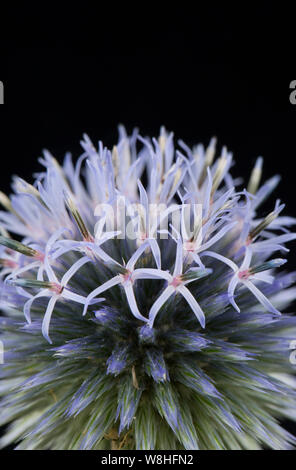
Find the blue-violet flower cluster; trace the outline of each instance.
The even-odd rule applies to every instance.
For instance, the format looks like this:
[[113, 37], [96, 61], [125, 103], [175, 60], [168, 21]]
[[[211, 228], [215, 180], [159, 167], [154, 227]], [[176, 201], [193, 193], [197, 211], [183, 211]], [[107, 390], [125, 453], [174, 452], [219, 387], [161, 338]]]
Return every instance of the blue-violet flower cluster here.
[[258, 158], [247, 185], [231, 176], [232, 155], [224, 146], [216, 159], [216, 138], [212, 139], [206, 149], [201, 145], [190, 148], [181, 140], [175, 149], [173, 135], [162, 128], [157, 139], [143, 138], [135, 129], [131, 136], [120, 126], [118, 144], [110, 151], [100, 142], [96, 148], [85, 134], [82, 142], [83, 152], [74, 166], [70, 153], [66, 155], [62, 167], [47, 150], [40, 162], [44, 167], [31, 185], [17, 176], [13, 178], [13, 195], [9, 198], [1, 192], [0, 232], [1, 295], [0, 338], [4, 351], [0, 372], [0, 426], [5, 426], [1, 447], [13, 444], [19, 449], [252, 449], [260, 448], [285, 449], [295, 447], [296, 439], [280, 425], [285, 418], [296, 419], [296, 391], [295, 366], [290, 359], [290, 344], [296, 340], [296, 317], [287, 310], [295, 296], [295, 273], [284, 271], [286, 244], [296, 238], [290, 230], [296, 219], [282, 214], [284, 207], [278, 199], [270, 213], [260, 207], [279, 183], [278, 175], [261, 185], [262, 157]]

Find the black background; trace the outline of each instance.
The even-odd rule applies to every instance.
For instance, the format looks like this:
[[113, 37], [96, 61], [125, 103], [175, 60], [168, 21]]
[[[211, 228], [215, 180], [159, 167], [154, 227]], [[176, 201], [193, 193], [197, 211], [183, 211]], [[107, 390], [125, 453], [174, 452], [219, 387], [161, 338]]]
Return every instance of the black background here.
[[[17, 8], [7, 16], [8, 29], [1, 29], [0, 56], [0, 79], [4, 82], [5, 104], [0, 107], [0, 176], [1, 190], [8, 192], [12, 173], [31, 181], [31, 173], [39, 170], [37, 159], [45, 147], [60, 161], [69, 149], [76, 158], [81, 153], [79, 141], [84, 131], [95, 141], [101, 139], [110, 146], [117, 141], [117, 124], [124, 123], [129, 131], [136, 125], [144, 135], [157, 135], [161, 124], [189, 144], [208, 142], [211, 136], [216, 135], [220, 146], [225, 145], [233, 151], [236, 164], [233, 170], [234, 175], [248, 177], [258, 154], [264, 156], [264, 180], [276, 173], [282, 174], [282, 182], [274, 195], [288, 204], [284, 213], [295, 216], [295, 170], [296, 140], [295, 135], [296, 107], [289, 103], [289, 84], [296, 76], [292, 66], [292, 55], [287, 50], [288, 43], [283, 42], [286, 23], [282, 24], [268, 2], [262, 2], [254, 9], [242, 4], [237, 9], [233, 4], [222, 7], [209, 2], [208, 7], [197, 3], [191, 10], [186, 6], [173, 7], [168, 5], [161, 13], [159, 4], [143, 3], [119, 9], [117, 3], [111, 3], [111, 12], [106, 13], [93, 7], [69, 4], [67, 11], [55, 10], [46, 4], [33, 9], [26, 5]], [[290, 270], [296, 267], [296, 257], [292, 250], [289, 259]], [[272, 207], [273, 201], [265, 207], [266, 214]]]

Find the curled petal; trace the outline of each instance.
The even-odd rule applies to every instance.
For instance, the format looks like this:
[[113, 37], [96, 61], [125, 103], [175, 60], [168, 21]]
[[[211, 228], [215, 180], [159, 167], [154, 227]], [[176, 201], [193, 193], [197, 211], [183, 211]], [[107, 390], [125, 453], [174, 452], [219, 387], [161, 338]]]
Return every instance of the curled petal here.
[[228, 297], [230, 302], [235, 309], [239, 312], [241, 311], [234, 300], [234, 294], [236, 287], [239, 282], [237, 275], [235, 275], [231, 280], [228, 287]]
[[145, 322], [149, 320], [143, 316], [140, 312], [137, 305], [134, 292], [133, 287], [131, 282], [129, 282], [124, 284], [124, 288], [128, 303], [131, 310], [131, 311], [136, 318]]
[[46, 297], [51, 296], [51, 291], [48, 289], [47, 289], [40, 292], [34, 296], [29, 299], [24, 305], [24, 314], [26, 319], [29, 324], [31, 323], [31, 316], [30, 312], [32, 304], [36, 299], [42, 297]]
[[116, 276], [111, 279], [107, 281], [103, 284], [97, 288], [92, 291], [86, 298], [84, 302], [83, 316], [85, 315], [88, 307], [92, 299], [93, 299], [98, 295], [103, 292], [120, 283], [121, 283], [121, 279], [120, 276]]
[[149, 312], [149, 325], [152, 327], [154, 323], [157, 314], [161, 308], [169, 298], [170, 296], [174, 294], [175, 290], [173, 286], [168, 286], [153, 304]]
[[190, 291], [184, 286], [182, 286], [178, 288], [178, 292], [182, 294], [182, 295], [186, 300], [190, 306], [195, 315], [199, 321], [203, 329], [204, 327], [205, 329], [205, 316], [201, 308], [196, 300]]
[[273, 313], [277, 315], [281, 315], [281, 311], [280, 313], [271, 303], [266, 297], [252, 282], [248, 281], [244, 281], [244, 283], [248, 288], [254, 295], [258, 300], [268, 311]]
[[49, 301], [43, 320], [42, 325], [42, 333], [45, 339], [51, 344], [52, 344], [52, 342], [49, 336], [49, 326], [53, 310], [56, 303], [58, 299], [58, 296], [52, 296]]

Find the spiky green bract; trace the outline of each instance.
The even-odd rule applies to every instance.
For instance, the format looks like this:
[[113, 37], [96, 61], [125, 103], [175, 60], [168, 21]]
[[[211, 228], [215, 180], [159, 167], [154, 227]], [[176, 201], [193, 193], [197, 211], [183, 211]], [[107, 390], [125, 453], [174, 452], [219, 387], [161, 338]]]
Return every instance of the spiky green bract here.
[[[15, 178], [12, 199], [1, 198], [9, 212], [1, 211], [1, 297], [0, 338], [4, 346], [4, 363], [0, 365], [0, 425], [8, 425], [0, 442], [1, 448], [14, 442], [17, 449], [249, 449], [261, 448], [287, 449], [295, 446], [295, 439], [281, 425], [281, 419], [296, 419], [296, 383], [290, 349], [296, 338], [296, 318], [286, 309], [295, 297], [295, 274], [277, 270], [285, 262], [276, 252], [286, 252], [285, 243], [296, 238], [288, 229], [296, 221], [290, 217], [279, 215], [284, 207], [277, 201], [273, 212], [261, 220], [257, 214], [259, 206], [273, 190], [279, 180], [275, 176], [258, 189], [262, 162], [256, 164], [247, 191], [237, 187], [230, 174], [231, 155], [223, 148], [220, 159], [213, 163], [215, 144], [214, 138], [206, 150], [201, 145], [191, 150], [182, 142], [175, 153], [172, 135], [162, 130], [158, 140], [143, 139], [136, 132], [129, 138], [121, 127], [119, 144], [110, 153], [100, 142], [98, 152], [86, 136], [82, 144], [85, 151], [74, 167], [68, 154], [62, 168], [47, 152], [43, 161], [46, 169], [32, 186]], [[135, 238], [119, 237], [123, 226], [100, 232], [106, 219], [106, 205], [97, 210], [98, 204], [107, 204], [115, 208], [120, 196], [124, 197], [129, 216], [125, 223], [135, 234]], [[203, 205], [201, 212], [196, 211], [193, 234], [188, 235], [183, 217], [187, 203]], [[135, 220], [132, 210], [139, 201], [144, 209], [155, 203], [167, 204], [158, 214], [154, 209]], [[165, 215], [169, 220], [168, 228], [164, 230], [156, 219]], [[180, 227], [175, 227], [172, 220], [176, 212], [182, 217]], [[158, 237], [169, 232], [167, 240]], [[139, 180], [145, 174], [146, 185]]]

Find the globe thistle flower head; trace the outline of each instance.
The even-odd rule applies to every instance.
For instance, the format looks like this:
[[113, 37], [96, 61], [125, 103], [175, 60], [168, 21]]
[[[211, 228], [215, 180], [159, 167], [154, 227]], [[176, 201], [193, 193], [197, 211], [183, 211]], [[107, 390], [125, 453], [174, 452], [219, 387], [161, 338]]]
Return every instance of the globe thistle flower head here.
[[1, 192], [0, 234], [1, 294], [0, 338], [4, 348], [4, 360], [0, 367], [0, 425], [8, 425], [0, 442], [1, 447], [15, 443], [17, 449], [251, 449], [264, 447], [286, 449], [295, 446], [295, 438], [280, 425], [284, 418], [295, 419], [295, 381], [289, 347], [296, 337], [296, 319], [287, 309], [295, 297], [295, 274], [284, 271], [286, 243], [295, 240], [296, 234], [289, 231], [296, 220], [282, 213], [284, 205], [277, 200], [272, 213], [260, 208], [279, 182], [277, 175], [261, 185], [263, 159], [259, 157], [246, 185], [231, 177], [232, 155], [224, 146], [216, 159], [216, 138], [205, 148], [201, 145], [190, 148], [181, 140], [175, 148], [173, 135], [162, 128], [158, 139], [142, 138], [136, 129], [129, 137], [120, 126], [118, 143], [110, 151], [100, 141], [96, 148], [86, 135], [81, 143], [83, 152], [74, 165], [69, 153], [61, 166], [47, 150], [40, 162], [43, 168], [32, 185], [14, 176], [10, 199]]

